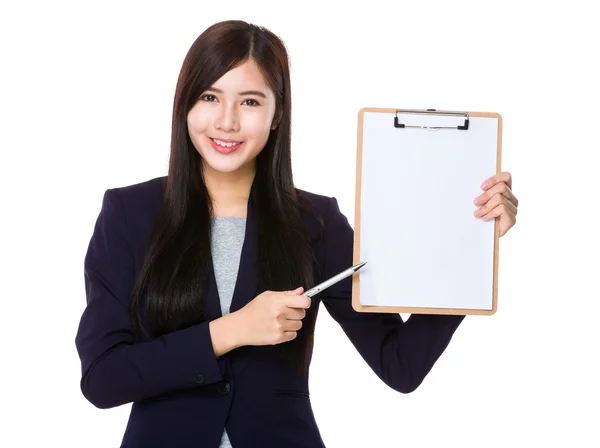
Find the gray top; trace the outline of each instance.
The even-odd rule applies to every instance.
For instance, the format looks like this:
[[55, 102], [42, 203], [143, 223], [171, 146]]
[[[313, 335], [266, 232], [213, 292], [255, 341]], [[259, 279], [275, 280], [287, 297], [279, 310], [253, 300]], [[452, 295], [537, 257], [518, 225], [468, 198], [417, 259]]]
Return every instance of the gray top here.
[[[223, 316], [229, 313], [239, 267], [241, 252], [245, 236], [246, 218], [226, 217], [219, 217], [213, 217], [212, 224], [212, 231], [211, 246], [216, 283], [220, 301], [221, 311]], [[222, 435], [221, 443], [219, 448], [232, 448], [229, 438], [225, 429]]]
[[221, 303], [221, 309], [222, 315], [228, 314], [230, 307], [238, 273], [242, 246], [244, 241], [246, 221], [246, 218], [224, 217], [218, 216], [213, 218], [211, 246], [215, 276], [219, 295]]

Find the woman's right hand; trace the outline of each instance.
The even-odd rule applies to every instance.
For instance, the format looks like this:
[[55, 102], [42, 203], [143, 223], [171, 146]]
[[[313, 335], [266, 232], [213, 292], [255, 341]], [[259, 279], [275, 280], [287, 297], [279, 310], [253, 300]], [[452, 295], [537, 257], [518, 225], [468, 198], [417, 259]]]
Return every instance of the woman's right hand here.
[[302, 320], [306, 314], [306, 309], [310, 307], [311, 303], [310, 297], [302, 295], [304, 289], [300, 287], [292, 291], [266, 291], [257, 296], [241, 309], [233, 313], [236, 317], [235, 330], [238, 336], [238, 345], [251, 345], [255, 346], [280, 344], [295, 339], [302, 326]]

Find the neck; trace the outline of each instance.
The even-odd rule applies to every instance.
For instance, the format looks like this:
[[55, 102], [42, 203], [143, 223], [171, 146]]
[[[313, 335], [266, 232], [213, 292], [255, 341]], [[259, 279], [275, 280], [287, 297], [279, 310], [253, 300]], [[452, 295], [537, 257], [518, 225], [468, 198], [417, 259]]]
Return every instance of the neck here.
[[227, 173], [213, 171], [210, 167], [204, 167], [204, 180], [212, 201], [214, 216], [227, 216], [246, 217], [247, 206], [251, 188], [254, 180], [255, 174], [254, 168]]

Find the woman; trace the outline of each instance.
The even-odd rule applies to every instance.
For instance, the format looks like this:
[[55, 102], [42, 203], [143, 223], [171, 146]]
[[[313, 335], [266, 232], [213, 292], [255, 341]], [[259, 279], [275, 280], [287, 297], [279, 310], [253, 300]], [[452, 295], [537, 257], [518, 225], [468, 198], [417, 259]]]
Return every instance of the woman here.
[[[298, 190], [293, 185], [290, 149], [290, 83], [287, 54], [281, 41], [269, 31], [237, 20], [212, 25], [192, 45], [180, 71], [174, 102], [170, 163], [168, 176], [106, 192], [85, 260], [87, 303], [75, 342], [82, 362], [81, 391], [99, 409], [133, 403], [122, 447], [324, 447], [309, 401], [308, 376], [316, 315], [321, 300], [375, 373], [390, 387], [405, 394], [417, 388], [439, 357], [464, 317], [414, 314], [405, 324], [397, 314], [356, 313], [351, 306], [351, 278], [334, 285], [312, 300], [302, 295], [304, 290], [352, 265], [353, 231], [335, 199]], [[491, 177], [479, 205], [484, 220], [499, 217], [502, 235], [514, 225], [518, 202], [511, 192], [509, 172]]]

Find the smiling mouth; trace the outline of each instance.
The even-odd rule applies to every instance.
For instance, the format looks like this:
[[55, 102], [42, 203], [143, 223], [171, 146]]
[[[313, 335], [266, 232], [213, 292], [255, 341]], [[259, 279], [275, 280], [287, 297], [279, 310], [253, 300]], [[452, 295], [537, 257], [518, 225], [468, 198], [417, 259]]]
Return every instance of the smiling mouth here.
[[226, 147], [232, 147], [240, 144], [242, 143], [238, 141], [228, 140], [222, 140], [214, 138], [211, 138], [211, 140], [221, 146]]
[[232, 152], [236, 150], [241, 146], [243, 142], [236, 141], [230, 140], [223, 140], [212, 138], [210, 138], [212, 144], [214, 148], [218, 151], [222, 153], [228, 153]]

